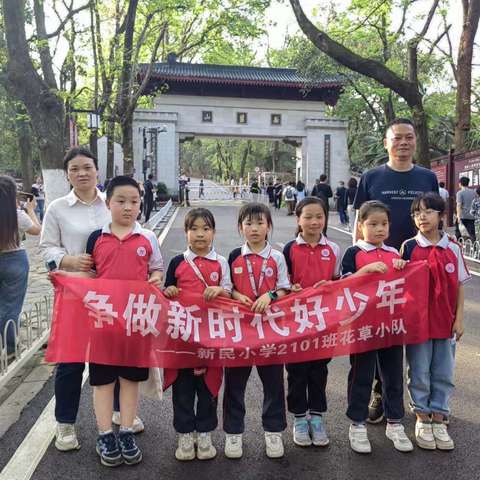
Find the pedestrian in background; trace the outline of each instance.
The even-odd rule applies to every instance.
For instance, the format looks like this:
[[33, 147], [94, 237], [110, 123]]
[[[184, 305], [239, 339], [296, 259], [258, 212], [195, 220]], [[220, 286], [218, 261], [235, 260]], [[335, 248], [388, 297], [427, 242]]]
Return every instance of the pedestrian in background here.
[[354, 201], [357, 191], [358, 183], [356, 179], [352, 177], [348, 182], [347, 187], [347, 210], [349, 231], [353, 232], [354, 227], [355, 223], [355, 219], [356, 213], [353, 205]]
[[[1, 175], [0, 180], [0, 204], [1, 208], [0, 223], [0, 296], [1, 300], [0, 315], [0, 328], [1, 350], [7, 348], [7, 354], [14, 352], [16, 344], [20, 322], [19, 318], [27, 288], [29, 265], [27, 254], [21, 242], [24, 232], [34, 235], [39, 235], [41, 228], [34, 211], [35, 207], [35, 199], [28, 200], [24, 206], [25, 210], [20, 209], [17, 200], [17, 187], [12, 177]], [[8, 322], [6, 338], [2, 338]]]
[[445, 187], [445, 182], [439, 182], [439, 194], [446, 203], [449, 197], [449, 193], [447, 189]]
[[337, 211], [339, 215], [340, 222], [342, 226], [348, 226], [348, 219], [346, 210], [347, 208], [347, 190], [345, 187], [344, 181], [339, 181], [339, 183], [335, 193], [335, 197], [337, 207]]
[[322, 174], [319, 179], [316, 183], [312, 190], [311, 195], [322, 199], [326, 207], [327, 212], [326, 213], [326, 219], [323, 234], [326, 235], [327, 230], [328, 226], [329, 206], [329, 199], [333, 197], [333, 193], [331, 188], [327, 181], [327, 175]]
[[153, 208], [154, 198], [154, 186], [152, 181], [153, 179], [153, 175], [149, 174], [147, 179], [144, 184], [144, 192], [143, 196], [144, 202], [144, 208], [145, 222], [148, 222]]
[[277, 210], [281, 208], [282, 194], [283, 188], [280, 179], [277, 179], [274, 185], [274, 205]]
[[296, 185], [297, 195], [297, 201], [299, 202], [305, 198], [306, 194], [305, 184], [299, 179]]
[[287, 184], [283, 191], [284, 200], [286, 204], [287, 208], [287, 215], [293, 215], [294, 213], [296, 203], [297, 193], [294, 182], [292, 181]]
[[40, 221], [43, 221], [45, 200], [44, 189], [43, 181], [41, 176], [38, 176], [35, 183], [32, 186], [31, 191], [35, 198], [36, 204], [36, 212]]
[[[460, 190], [456, 193], [456, 211], [457, 215], [456, 226], [456, 234], [457, 238], [468, 235], [473, 242], [476, 238], [474, 221], [474, 217], [470, 212], [472, 203], [475, 198], [475, 191], [469, 188], [470, 179], [467, 177], [461, 177], [459, 181]], [[466, 229], [466, 232], [462, 232], [462, 229]]]

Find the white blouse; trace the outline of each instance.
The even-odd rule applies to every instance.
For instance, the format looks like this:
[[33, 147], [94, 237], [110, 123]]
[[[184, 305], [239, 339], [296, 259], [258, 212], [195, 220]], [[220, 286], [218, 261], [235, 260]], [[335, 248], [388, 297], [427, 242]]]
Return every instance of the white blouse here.
[[69, 194], [53, 201], [48, 207], [44, 217], [39, 247], [45, 263], [54, 261], [59, 268], [62, 258], [66, 255], [79, 255], [85, 253], [86, 245], [89, 235], [94, 231], [111, 221], [111, 215], [106, 205], [104, 194], [98, 190], [96, 199], [90, 204], [85, 203], [77, 197], [72, 189]]

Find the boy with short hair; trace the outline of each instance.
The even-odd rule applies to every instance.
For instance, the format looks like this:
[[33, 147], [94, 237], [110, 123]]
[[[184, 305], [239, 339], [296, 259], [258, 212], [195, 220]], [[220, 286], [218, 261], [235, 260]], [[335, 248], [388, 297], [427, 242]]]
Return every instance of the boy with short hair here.
[[[136, 220], [140, 211], [141, 193], [139, 185], [133, 178], [125, 176], [117, 176], [110, 181], [106, 193], [107, 198], [106, 202], [112, 217], [112, 222], [93, 232], [88, 239], [86, 252], [92, 256], [94, 271], [86, 273], [76, 272], [59, 272], [64, 275], [126, 280], [146, 280], [157, 287], [161, 286], [163, 274], [163, 262], [157, 239], [154, 233], [141, 227]], [[142, 460], [142, 453], [136, 444], [132, 429], [133, 421], [136, 414], [138, 399], [138, 382], [148, 380], [149, 368], [126, 367], [89, 363], [90, 383], [94, 388], [94, 407], [99, 433], [96, 444], [96, 450], [104, 466], [117, 466], [123, 463], [130, 465], [138, 463]], [[120, 416], [121, 420], [118, 439], [112, 429], [112, 410], [115, 382], [120, 381]]]

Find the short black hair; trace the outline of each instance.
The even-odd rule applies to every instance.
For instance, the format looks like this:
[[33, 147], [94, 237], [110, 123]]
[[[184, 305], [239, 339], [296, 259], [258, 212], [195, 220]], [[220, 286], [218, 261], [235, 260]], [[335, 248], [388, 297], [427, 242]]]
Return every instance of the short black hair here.
[[[431, 209], [439, 212], [439, 216], [442, 217], [445, 212], [446, 208], [446, 204], [442, 197], [438, 194], [434, 192], [428, 192], [418, 195], [413, 201], [411, 207], [411, 213], [418, 212], [422, 207], [425, 209]], [[439, 230], [443, 230], [443, 222], [444, 221], [440, 220], [439, 225]]]
[[469, 177], [462, 176], [464, 177], [460, 177], [459, 182], [462, 186], [467, 187], [469, 185], [470, 181]]
[[319, 181], [324, 181], [328, 179], [326, 178], [328, 178], [326, 174], [321, 174], [319, 179], [321, 180]]
[[413, 213], [420, 210], [422, 207], [426, 209], [432, 209], [439, 212], [441, 214], [445, 213], [446, 206], [445, 202], [440, 195], [434, 192], [429, 192], [421, 194], [414, 199], [411, 206], [411, 213]]
[[199, 218], [203, 219], [206, 224], [215, 231], [215, 220], [213, 215], [211, 211], [205, 208], [192, 208], [186, 215], [184, 221], [184, 225], [185, 233], [192, 229], [194, 222]]
[[153, 174], [149, 174], [148, 177], [149, 180], [153, 179]]
[[358, 183], [356, 179], [357, 178], [351, 177], [348, 182], [347, 186], [349, 187], [347, 188], [357, 188], [358, 184]]
[[92, 159], [95, 166], [96, 170], [98, 170], [98, 161], [96, 157], [92, 153], [90, 150], [84, 147], [74, 147], [67, 151], [64, 157], [63, 162], [63, 167], [65, 172], [69, 171], [68, 170], [68, 166], [69, 162], [78, 156], [83, 156]]
[[394, 119], [388, 123], [385, 127], [384, 137], [386, 137], [386, 136], [388, 132], [392, 127], [396, 125], [400, 125], [404, 124], [412, 126], [415, 132], [415, 127], [413, 123], [410, 119], [401, 117]]
[[445, 182], [439, 182], [439, 187], [444, 188], [445, 186]]
[[273, 227], [273, 223], [271, 213], [269, 208], [265, 204], [255, 202], [251, 202], [243, 206], [240, 210], [238, 216], [238, 229], [240, 230], [244, 220], [260, 219], [264, 216], [267, 222], [267, 225], [271, 228]]
[[391, 218], [391, 213], [390, 209], [387, 205], [380, 201], [376, 200], [372, 200], [363, 203], [360, 208], [358, 214], [358, 221], [363, 222], [374, 212], [382, 212], [386, 213], [389, 223]]
[[122, 175], [112, 178], [109, 182], [106, 191], [106, 196], [109, 200], [113, 195], [115, 188], [123, 186], [131, 186], [137, 189], [140, 196], [141, 196], [141, 190], [139, 185], [137, 181], [131, 177]]
[[476, 190], [476, 194], [480, 196], [480, 187], [477, 187]]

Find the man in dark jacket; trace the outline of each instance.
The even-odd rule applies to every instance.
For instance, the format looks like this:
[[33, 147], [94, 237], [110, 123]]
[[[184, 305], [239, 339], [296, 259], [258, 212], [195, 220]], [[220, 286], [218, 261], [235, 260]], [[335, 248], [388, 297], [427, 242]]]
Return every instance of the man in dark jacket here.
[[328, 224], [329, 203], [329, 199], [333, 197], [333, 193], [331, 188], [327, 181], [327, 176], [324, 174], [322, 174], [319, 179], [316, 183], [311, 192], [311, 196], [315, 196], [323, 200], [325, 204], [326, 210], [326, 217], [325, 226], [323, 232], [324, 235], [326, 235]]
[[152, 181], [153, 175], [149, 173], [147, 181], [144, 182], [144, 204], [145, 222], [148, 222], [153, 208], [154, 198], [154, 186]]

